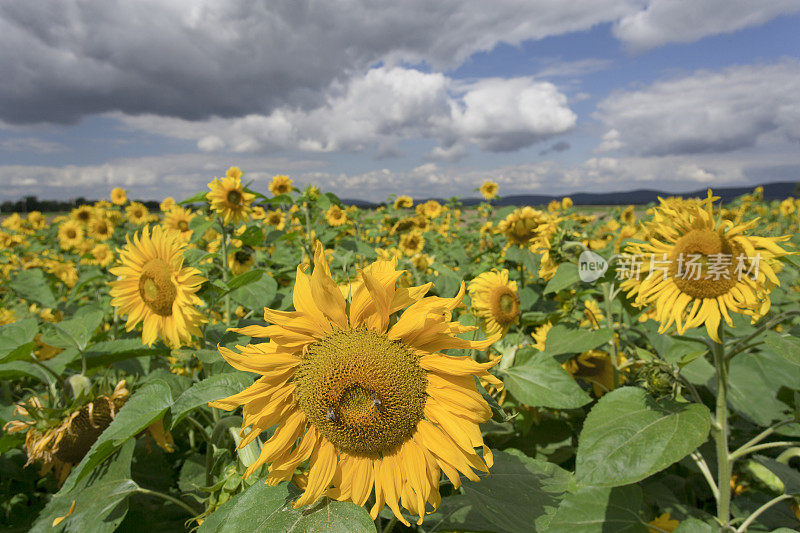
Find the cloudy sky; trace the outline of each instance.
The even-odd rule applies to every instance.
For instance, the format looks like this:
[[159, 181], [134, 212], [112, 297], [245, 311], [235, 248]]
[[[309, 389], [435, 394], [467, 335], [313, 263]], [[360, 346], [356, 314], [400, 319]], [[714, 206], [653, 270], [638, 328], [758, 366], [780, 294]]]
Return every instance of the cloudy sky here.
[[315, 183], [344, 197], [380, 201], [392, 193], [421, 197], [468, 195], [487, 177], [499, 181], [502, 194], [557, 194], [654, 188], [676, 192], [706, 187], [800, 180], [800, 0], [420, 0], [388, 1], [346, 0], [44, 0], [0, 4], [0, 200], [35, 194], [41, 198], [104, 197], [116, 185], [143, 199], [189, 196], [233, 164], [242, 167], [255, 189], [264, 191], [272, 174], [289, 174], [297, 185]]

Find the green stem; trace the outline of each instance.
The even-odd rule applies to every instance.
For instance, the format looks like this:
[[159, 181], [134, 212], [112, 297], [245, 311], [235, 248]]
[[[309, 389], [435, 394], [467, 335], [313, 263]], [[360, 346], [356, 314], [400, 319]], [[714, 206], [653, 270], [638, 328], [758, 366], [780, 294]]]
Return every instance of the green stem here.
[[[228, 250], [228, 232], [226, 227], [221, 219], [218, 219], [222, 232], [222, 241], [223, 281], [227, 284], [229, 277]], [[231, 317], [230, 302], [230, 293], [229, 291], [224, 295], [225, 307], [225, 320], [226, 328], [230, 326]]]
[[614, 286], [610, 283], [605, 283], [603, 286], [605, 313], [609, 329], [612, 331], [612, 337], [609, 343], [610, 347], [610, 355], [612, 364], [614, 371], [614, 389], [618, 388], [620, 384], [620, 372], [617, 354], [616, 343], [616, 335], [614, 319], [612, 309], [613, 311]]
[[728, 358], [731, 358], [739, 353], [748, 347], [747, 344], [752, 340], [756, 338], [769, 329], [771, 329], [788, 318], [796, 315], [800, 315], [800, 311], [788, 311], [774, 317], [772, 320], [768, 321], [751, 334], [737, 342], [728, 353]]
[[714, 480], [707, 463], [701, 454], [697, 450], [691, 454], [691, 458], [693, 459], [705, 478], [711, 490], [715, 500], [719, 498], [719, 490]]
[[778, 496], [767, 502], [760, 507], [749, 516], [736, 531], [736, 533], [745, 533], [747, 529], [755, 520], [759, 516], [769, 508], [781, 501], [792, 498], [793, 496], [785, 494], [784, 495]]
[[767, 449], [779, 447], [789, 447], [796, 446], [798, 442], [788, 441], [780, 441], [776, 442], [770, 442], [745, 448], [741, 448], [730, 455], [731, 462], [748, 454]]
[[720, 324], [719, 331], [720, 343], [713, 343], [712, 349], [717, 379], [717, 389], [714, 438], [716, 443], [717, 461], [717, 486], [719, 490], [719, 496], [717, 500], [717, 517], [723, 531], [729, 531], [731, 493], [730, 482], [732, 474], [732, 462], [728, 446], [729, 431], [728, 424], [727, 399], [728, 385], [728, 361], [725, 356], [724, 349], [723, 328]]
[[143, 494], [160, 498], [175, 504], [188, 512], [192, 516], [196, 516], [197, 510], [192, 508], [184, 502], [172, 496], [160, 492], [147, 489], [140, 487], [136, 489], [136, 492]]
[[382, 533], [391, 533], [391, 532], [395, 526], [398, 521], [397, 517], [393, 516], [389, 523], [387, 524], [385, 528], [383, 528]]

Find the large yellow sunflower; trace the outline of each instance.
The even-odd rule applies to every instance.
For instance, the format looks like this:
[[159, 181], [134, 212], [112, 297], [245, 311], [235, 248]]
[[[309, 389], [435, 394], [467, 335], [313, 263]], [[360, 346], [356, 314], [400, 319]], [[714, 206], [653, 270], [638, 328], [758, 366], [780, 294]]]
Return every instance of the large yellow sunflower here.
[[195, 294], [205, 280], [197, 269], [183, 266], [183, 250], [186, 245], [178, 232], [157, 226], [151, 232], [148, 226], [143, 229], [140, 238], [138, 233], [134, 235], [133, 243], [126, 235], [127, 245], [120, 252], [121, 265], [110, 269], [111, 273], [118, 276], [118, 280], [111, 282], [112, 305], [119, 308], [120, 313], [128, 316], [126, 330], [131, 331], [139, 322], [143, 322], [142, 344], [152, 345], [160, 335], [168, 345], [175, 347], [190, 344], [192, 335], [200, 335], [199, 325], [207, 320], [194, 306], [202, 303]]
[[61, 248], [67, 250], [74, 248], [84, 242], [84, 230], [76, 220], [68, 220], [60, 225], [58, 231], [58, 237]]
[[[233, 330], [252, 337], [269, 338], [269, 342], [236, 347], [239, 352], [220, 347], [221, 354], [234, 368], [262, 375], [252, 386], [232, 396], [209, 404], [230, 411], [243, 404], [242, 448], [259, 436], [262, 431], [277, 424], [272, 437], [263, 444], [259, 458], [246, 470], [245, 477], [268, 463], [268, 485], [291, 479], [300, 466], [305, 492], [294, 504], [295, 508], [312, 503], [322, 496], [363, 505], [374, 491], [373, 519], [387, 504], [402, 523], [409, 524], [400, 512], [401, 505], [422, 520], [428, 502], [434, 510], [441, 500], [438, 487], [442, 471], [457, 489], [461, 484], [459, 472], [475, 482], [479, 480], [475, 470], [487, 472], [493, 463], [491, 452], [484, 445], [478, 424], [489, 419], [492, 411], [477, 390], [474, 375], [502, 388], [502, 382], [486, 371], [496, 362], [480, 364], [468, 357], [448, 356], [438, 352], [451, 348], [486, 349], [499, 335], [480, 341], [467, 341], [454, 336], [475, 329], [451, 322], [452, 312], [462, 302], [464, 286], [455, 298], [423, 297], [431, 285], [398, 289], [395, 282], [404, 272], [396, 270], [396, 261], [378, 261], [361, 270], [347, 300], [331, 275], [321, 244], [316, 244], [314, 273], [308, 276], [305, 264], [298, 267], [293, 297], [295, 311], [264, 310], [269, 327], [250, 326]], [[391, 315], [403, 309], [402, 315], [395, 321]], [[474, 448], [484, 449], [481, 457]]]
[[110, 197], [113, 204], [119, 206], [125, 204], [127, 201], [127, 197], [126, 192], [123, 188], [115, 187], [111, 192]]
[[348, 219], [347, 212], [337, 205], [333, 204], [326, 212], [326, 220], [330, 226], [335, 227], [341, 226], [346, 223]]
[[137, 225], [141, 225], [148, 222], [150, 214], [149, 211], [145, 205], [139, 202], [133, 201], [126, 208], [126, 216], [130, 222]]
[[[722, 319], [732, 327], [731, 312], [749, 315], [754, 323], [768, 311], [770, 304], [769, 294], [779, 282], [775, 272], [781, 267], [776, 259], [789, 253], [777, 244], [790, 237], [761, 237], [747, 234], [758, 224], [758, 219], [738, 224], [715, 216], [713, 202], [719, 198], [709, 196], [701, 201], [661, 200], [661, 205], [655, 209], [653, 220], [644, 224], [649, 236], [649, 242], [631, 244], [626, 249], [630, 264], [624, 264], [624, 273], [631, 276], [621, 284], [636, 306], [653, 307], [660, 325], [659, 332], [663, 333], [674, 323], [679, 334], [704, 324], [710, 337], [720, 343], [718, 329]], [[639, 269], [639, 273], [629, 268], [634, 265]]]
[[208, 184], [210, 191], [206, 196], [211, 205], [211, 207], [217, 214], [221, 216], [225, 224], [243, 222], [248, 220], [251, 211], [250, 204], [256, 196], [251, 193], [245, 192], [240, 178], [237, 174], [233, 174], [221, 179], [216, 178]]
[[100, 211], [96, 211], [92, 216], [88, 224], [87, 231], [90, 237], [98, 241], [104, 241], [109, 239], [113, 236], [114, 230], [114, 223]]
[[425, 245], [425, 239], [421, 232], [415, 231], [411, 231], [401, 236], [399, 244], [400, 249], [406, 256], [413, 256], [419, 253], [421, 253]]
[[498, 333], [505, 335], [511, 325], [518, 321], [520, 313], [520, 304], [515, 280], [509, 281], [509, 275], [508, 270], [504, 269], [500, 271], [490, 271], [482, 273], [471, 281], [468, 286], [473, 312], [480, 321], [483, 328], [487, 335], [493, 335]]

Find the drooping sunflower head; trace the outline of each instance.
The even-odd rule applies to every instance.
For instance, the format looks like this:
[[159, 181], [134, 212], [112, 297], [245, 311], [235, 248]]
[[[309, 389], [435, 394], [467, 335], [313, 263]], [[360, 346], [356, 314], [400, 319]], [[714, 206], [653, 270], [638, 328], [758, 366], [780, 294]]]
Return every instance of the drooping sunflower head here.
[[[451, 348], [487, 348], [499, 335], [480, 341], [466, 341], [454, 335], [475, 329], [451, 322], [452, 312], [462, 302], [464, 286], [455, 298], [423, 297], [432, 284], [398, 289], [397, 281], [404, 272], [396, 270], [397, 260], [377, 261], [360, 271], [356, 280], [339, 285], [333, 280], [322, 246], [317, 242], [312, 275], [306, 274], [306, 264], [298, 267], [293, 296], [295, 311], [265, 310], [264, 317], [272, 326], [249, 326], [233, 330], [252, 337], [270, 338], [268, 342], [236, 347], [238, 351], [219, 348], [222, 355], [234, 368], [260, 374], [261, 378], [242, 392], [210, 404], [228, 411], [244, 405], [241, 448], [257, 437], [262, 431], [277, 424], [272, 437], [263, 444], [260, 458], [247, 469], [246, 476], [268, 463], [268, 484], [275, 484], [293, 477], [299, 468], [305, 481], [303, 495], [293, 504], [296, 508], [313, 502], [323, 495], [362, 506], [374, 491], [373, 519], [387, 504], [402, 523], [408, 523], [399, 510], [401, 505], [421, 518], [439, 505], [438, 481], [443, 471], [456, 487], [461, 486], [460, 473], [475, 481], [479, 479], [474, 469], [487, 471], [493, 462], [477, 425], [491, 417], [491, 409], [476, 389], [475, 376], [502, 388], [502, 382], [486, 371], [496, 362], [480, 364], [468, 357], [447, 356], [439, 352]], [[482, 457], [474, 448], [483, 448]], [[396, 320], [392, 316], [405, 309]]]
[[146, 206], [139, 202], [133, 201], [125, 209], [128, 220], [135, 225], [141, 225], [148, 222], [150, 213]]
[[399, 245], [399, 249], [407, 256], [412, 256], [422, 252], [425, 245], [425, 239], [421, 232], [417, 231], [412, 231], [402, 235]]
[[509, 271], [504, 269], [500, 271], [490, 271], [482, 273], [471, 281], [468, 286], [473, 312], [480, 322], [487, 335], [493, 335], [498, 333], [505, 335], [511, 325], [518, 321], [520, 313], [520, 305], [516, 282], [509, 279]]
[[405, 195], [401, 195], [396, 198], [394, 204], [394, 208], [397, 209], [405, 208], [409, 208], [413, 207], [413, 199], [409, 196]]
[[674, 323], [679, 334], [704, 324], [710, 337], [719, 343], [718, 329], [722, 319], [732, 327], [731, 312], [749, 315], [754, 322], [766, 313], [770, 305], [769, 292], [780, 283], [775, 273], [781, 268], [778, 259], [790, 252], [780, 246], [788, 237], [760, 237], [749, 233], [757, 227], [758, 219], [737, 224], [717, 216], [713, 204], [718, 198], [712, 196], [709, 189], [709, 196], [701, 201], [661, 201], [651, 222], [645, 223], [650, 242], [629, 244], [626, 251], [630, 258], [638, 258], [639, 272], [622, 283], [636, 306], [653, 307], [663, 333]]
[[61, 248], [67, 250], [77, 247], [84, 242], [84, 229], [76, 220], [70, 220], [60, 224], [58, 231], [58, 237]]
[[272, 179], [269, 188], [270, 192], [275, 196], [291, 193], [292, 189], [293, 180], [285, 175], [275, 175]]
[[348, 219], [347, 212], [339, 206], [334, 204], [326, 211], [326, 220], [330, 226], [337, 227], [342, 225], [346, 223]]
[[152, 345], [159, 336], [169, 345], [174, 347], [190, 344], [192, 335], [200, 335], [199, 325], [206, 321], [205, 316], [194, 307], [201, 304], [201, 300], [195, 294], [205, 280], [197, 269], [183, 266], [183, 251], [186, 245], [178, 232], [157, 226], [150, 232], [149, 226], [143, 229], [141, 235], [135, 234], [132, 242], [127, 236], [127, 245], [120, 252], [120, 265], [109, 270], [119, 278], [111, 283], [112, 305], [119, 308], [120, 314], [128, 316], [126, 328], [130, 332], [139, 322], [143, 322], [142, 344]]
[[479, 189], [481, 193], [486, 200], [491, 200], [497, 197], [498, 193], [499, 187], [497, 183], [491, 180], [485, 180], [482, 184]]
[[242, 183], [240, 177], [233, 175], [221, 179], [216, 178], [208, 184], [210, 191], [206, 196], [212, 208], [223, 220], [225, 224], [237, 223], [247, 221], [251, 211], [250, 205], [256, 195], [245, 191]]
[[110, 198], [113, 204], [119, 206], [124, 205], [127, 201], [127, 197], [126, 192], [123, 188], [116, 187], [111, 191]]

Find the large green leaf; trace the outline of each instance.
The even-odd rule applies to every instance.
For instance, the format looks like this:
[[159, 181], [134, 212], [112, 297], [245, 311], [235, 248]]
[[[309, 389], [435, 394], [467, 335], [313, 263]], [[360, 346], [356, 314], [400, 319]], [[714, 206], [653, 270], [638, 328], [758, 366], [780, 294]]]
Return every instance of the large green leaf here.
[[735, 411], [761, 426], [770, 426], [774, 421], [790, 418], [791, 407], [779, 399], [779, 393], [782, 388], [797, 390], [800, 386], [800, 367], [768, 349], [754, 354], [739, 354], [731, 360], [729, 372], [729, 393], [728, 398], [731, 406]]
[[538, 531], [546, 531], [552, 517], [565, 494], [572, 477], [570, 473], [552, 463], [528, 457], [520, 453], [509, 453], [501, 451], [494, 451], [494, 462], [489, 475], [477, 483], [466, 483], [463, 488], [474, 510], [486, 520], [496, 526], [496, 530], [508, 532], [530, 533]]
[[258, 313], [262, 311], [264, 307], [269, 306], [275, 297], [277, 290], [277, 283], [274, 278], [268, 275], [261, 275], [258, 279], [236, 289], [231, 292], [231, 298], [245, 307], [254, 310]]
[[135, 392], [120, 410], [114, 419], [93, 445], [81, 462], [74, 470], [63, 486], [61, 490], [70, 490], [77, 483], [88, 475], [104, 460], [129, 439], [146, 429], [149, 425], [161, 418], [173, 402], [169, 385], [159, 379], [148, 383]]
[[765, 342], [773, 351], [788, 361], [796, 365], [800, 366], [800, 339], [793, 337], [783, 336], [775, 332], [767, 332]]
[[639, 517], [642, 504], [642, 492], [640, 487], [634, 485], [623, 487], [584, 487], [575, 493], [566, 496], [553, 517], [548, 533], [647, 533], [648, 530]]
[[[559, 409], [576, 408], [583, 406], [592, 400], [589, 396], [562, 367], [553, 357], [543, 352], [537, 352], [530, 356], [523, 364], [505, 370], [504, 383], [516, 399], [530, 406], [541, 406]], [[524, 348], [519, 352], [532, 351], [532, 348]]]
[[26, 358], [30, 352], [33, 346], [32, 341], [38, 331], [38, 325], [35, 319], [30, 318], [6, 325], [0, 326], [0, 363], [10, 362], [19, 359]]
[[172, 427], [176, 426], [183, 418], [196, 408], [205, 405], [210, 401], [217, 400], [238, 393], [253, 383], [253, 376], [248, 373], [237, 372], [214, 375], [193, 385], [179, 396], [172, 406]]
[[231, 279], [227, 282], [228, 288], [232, 291], [257, 281], [266, 273], [262, 270], [258, 269], [254, 269], [245, 272]]
[[603, 396], [587, 416], [579, 440], [576, 462], [576, 480], [583, 485], [620, 486], [637, 482], [663, 469], [686, 456], [706, 441], [710, 428], [710, 413], [704, 405], [678, 402], [667, 399], [657, 400], [649, 396], [643, 389], [632, 387], [623, 387]]
[[578, 285], [582, 283], [579, 276], [577, 264], [569, 263], [563, 263], [559, 265], [555, 274], [549, 281], [545, 287], [544, 294], [554, 293], [572, 286]]
[[694, 518], [690, 518], [682, 521], [680, 523], [673, 533], [714, 533], [718, 530], [711, 525]]
[[[67, 484], [55, 495], [40, 514], [31, 531], [45, 533], [66, 531], [79, 533], [84, 532], [101, 533], [114, 531], [124, 518], [128, 509], [127, 497], [139, 488], [131, 478], [131, 461], [135, 444], [130, 440], [118, 452], [109, 457], [88, 476], [67, 488]], [[71, 514], [57, 525], [53, 526], [54, 520], [67, 515], [74, 501], [75, 507]], [[77, 475], [74, 471], [67, 482]]]
[[19, 295], [22, 298], [38, 303], [47, 308], [55, 308], [57, 304], [55, 297], [48, 281], [45, 277], [41, 269], [28, 269], [20, 272], [10, 281], [5, 284]]
[[49, 324], [46, 332], [43, 336], [43, 341], [51, 345], [62, 348], [74, 347], [81, 351], [85, 350], [95, 331], [102, 321], [104, 315], [103, 310], [96, 306], [85, 306], [78, 309], [73, 317], [55, 324]]
[[607, 328], [597, 330], [569, 328], [563, 325], [556, 325], [548, 331], [545, 346], [545, 351], [551, 355], [556, 355], [570, 353], [582, 353], [596, 348], [609, 342], [612, 337], [612, 331]]
[[158, 345], [151, 347], [146, 346], [142, 344], [141, 337], [99, 342], [90, 346], [86, 353], [87, 364], [87, 368], [108, 365], [122, 360], [145, 356], [158, 357], [164, 357], [168, 356], [170, 351], [165, 347]]
[[341, 502], [325, 499], [308, 507], [294, 510], [290, 502], [300, 495], [290, 491], [287, 482], [271, 487], [260, 480], [221, 506], [203, 522], [197, 533], [243, 533], [274, 532], [279, 531], [285, 533], [302, 532], [351, 533], [375, 533], [374, 523], [365, 509], [348, 502]]
[[440, 505], [436, 512], [426, 516], [423, 526], [426, 531], [468, 531], [472, 532], [481, 531], [493, 531], [497, 529], [495, 525], [475, 510], [470, 497], [462, 494], [457, 494], [447, 497], [443, 497]]

